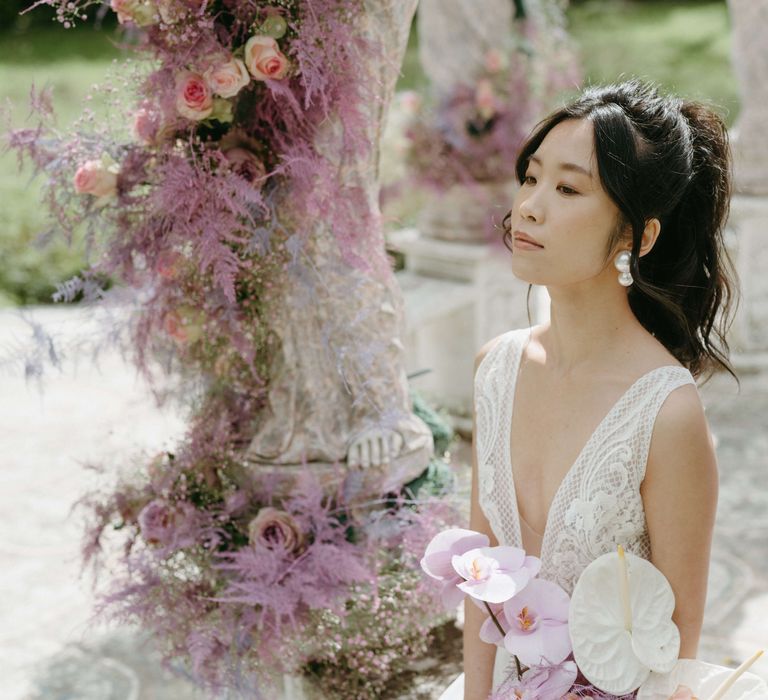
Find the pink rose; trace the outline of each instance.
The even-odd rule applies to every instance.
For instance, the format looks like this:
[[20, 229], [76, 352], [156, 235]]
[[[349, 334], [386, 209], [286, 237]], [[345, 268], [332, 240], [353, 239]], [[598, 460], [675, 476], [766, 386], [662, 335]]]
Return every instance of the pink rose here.
[[87, 194], [99, 197], [107, 197], [115, 194], [117, 190], [117, 174], [114, 167], [105, 164], [103, 160], [90, 160], [81, 165], [77, 170], [73, 180], [75, 191], [79, 194]]
[[271, 550], [282, 549], [290, 553], [299, 554], [305, 547], [303, 534], [294, 518], [287, 512], [270, 507], [265, 507], [260, 510], [255, 518], [250, 521], [248, 528], [249, 541], [253, 547], [263, 547]]
[[177, 253], [173, 251], [164, 251], [157, 256], [156, 267], [157, 272], [163, 279], [171, 280], [177, 277], [179, 271], [179, 267], [181, 256]]
[[400, 96], [401, 105], [405, 113], [410, 116], [416, 115], [421, 110], [422, 104], [422, 98], [416, 91], [410, 90], [402, 92]]
[[189, 119], [197, 121], [204, 119], [210, 116], [213, 110], [213, 95], [206, 81], [202, 75], [190, 71], [186, 71], [179, 74], [176, 79], [176, 106], [178, 113]]
[[267, 173], [266, 168], [261, 160], [252, 152], [246, 149], [238, 147], [225, 150], [224, 155], [230, 164], [233, 171], [258, 188], [260, 188]]
[[486, 79], [482, 79], [478, 83], [476, 90], [475, 99], [476, 107], [482, 118], [488, 120], [493, 116], [496, 110], [496, 99], [492, 85], [490, 81]]
[[159, 113], [148, 103], [143, 103], [134, 114], [132, 128], [133, 135], [136, 140], [147, 145], [151, 145], [156, 143], [160, 136], [161, 128], [161, 121]]
[[252, 36], [245, 45], [244, 60], [248, 70], [256, 80], [279, 80], [285, 77], [290, 65], [287, 58], [282, 54], [275, 39], [268, 36]]
[[127, 22], [131, 22], [141, 27], [152, 25], [157, 22], [158, 18], [156, 6], [152, 0], [111, 0], [110, 5], [112, 10], [116, 12], [119, 23], [123, 24]]
[[484, 57], [485, 67], [489, 73], [497, 73], [505, 67], [505, 57], [498, 49], [492, 48], [487, 51]]
[[225, 98], [229, 98], [233, 97], [244, 87], [250, 82], [250, 77], [247, 69], [242, 60], [235, 58], [231, 58], [230, 60], [213, 65], [205, 71], [204, 77], [213, 93]]
[[184, 547], [194, 544], [197, 519], [197, 512], [194, 506], [188, 502], [182, 501], [173, 504], [161, 499], [156, 499], [147, 504], [138, 515], [138, 523], [142, 536], [150, 545]]
[[166, 331], [171, 338], [179, 344], [194, 343], [202, 337], [204, 329], [203, 326], [203, 312], [191, 307], [184, 306], [177, 310], [171, 311], [164, 316], [164, 326]]

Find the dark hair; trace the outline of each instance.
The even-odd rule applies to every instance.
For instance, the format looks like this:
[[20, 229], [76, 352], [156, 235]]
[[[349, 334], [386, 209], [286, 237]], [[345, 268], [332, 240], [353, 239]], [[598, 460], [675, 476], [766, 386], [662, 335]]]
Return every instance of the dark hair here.
[[[516, 178], [522, 183], [531, 157], [553, 127], [567, 119], [587, 119], [593, 124], [596, 162], [602, 186], [617, 206], [621, 217], [607, 244], [606, 263], [630, 227], [632, 232], [631, 273], [634, 280], [627, 293], [630, 306], [637, 319], [695, 376], [705, 373], [708, 377], [721, 367], [736, 377], [728, 359], [729, 348], [725, 336], [738, 303], [738, 284], [736, 272], [723, 240], [723, 230], [728, 216], [731, 190], [731, 160], [727, 131], [723, 120], [706, 105], [659, 94], [656, 88], [635, 79], [617, 84], [587, 88], [576, 100], [541, 120], [522, 147], [516, 163]], [[651, 251], [640, 258], [639, 251], [646, 222], [655, 216], [661, 222], [661, 231]], [[504, 244], [511, 250], [511, 211], [503, 221]]]

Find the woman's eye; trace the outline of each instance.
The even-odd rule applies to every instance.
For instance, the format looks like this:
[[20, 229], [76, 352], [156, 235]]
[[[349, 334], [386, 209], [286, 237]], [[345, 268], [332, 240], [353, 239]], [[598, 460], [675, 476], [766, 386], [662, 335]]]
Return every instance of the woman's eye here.
[[577, 194], [579, 193], [575, 190], [565, 185], [560, 185], [560, 189], [563, 193], [567, 195]]
[[524, 184], [535, 184], [536, 180], [534, 176], [528, 175], [526, 175], [524, 179]]

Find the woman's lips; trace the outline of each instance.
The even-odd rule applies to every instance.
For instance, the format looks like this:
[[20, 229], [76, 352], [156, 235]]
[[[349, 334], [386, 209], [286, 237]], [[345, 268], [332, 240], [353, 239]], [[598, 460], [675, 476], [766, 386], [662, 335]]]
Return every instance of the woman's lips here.
[[532, 236], [521, 230], [515, 230], [513, 234], [514, 240], [514, 247], [526, 250], [534, 250], [541, 249], [544, 247], [536, 241]]
[[538, 245], [521, 238], [514, 238], [514, 247], [525, 250], [539, 250], [543, 249], [543, 246]]

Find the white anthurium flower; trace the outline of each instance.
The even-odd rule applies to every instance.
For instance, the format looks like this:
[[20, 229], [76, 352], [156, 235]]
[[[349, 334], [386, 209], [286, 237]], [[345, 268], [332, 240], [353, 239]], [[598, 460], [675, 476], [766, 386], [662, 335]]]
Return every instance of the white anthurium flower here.
[[768, 684], [757, 675], [745, 672], [737, 676], [733, 669], [692, 659], [680, 659], [670, 673], [651, 673], [648, 678], [638, 689], [637, 700], [667, 700], [671, 697], [688, 697], [698, 700], [712, 700], [718, 696], [725, 700], [765, 700], [768, 696]]
[[675, 604], [673, 591], [663, 574], [648, 561], [631, 554], [627, 554], [619, 547], [619, 552], [606, 554], [593, 561], [583, 572], [574, 589], [569, 614], [569, 627], [575, 661], [585, 677], [597, 688], [615, 695], [633, 693], [652, 673], [669, 673], [677, 662], [680, 644], [679, 632], [672, 619]]

